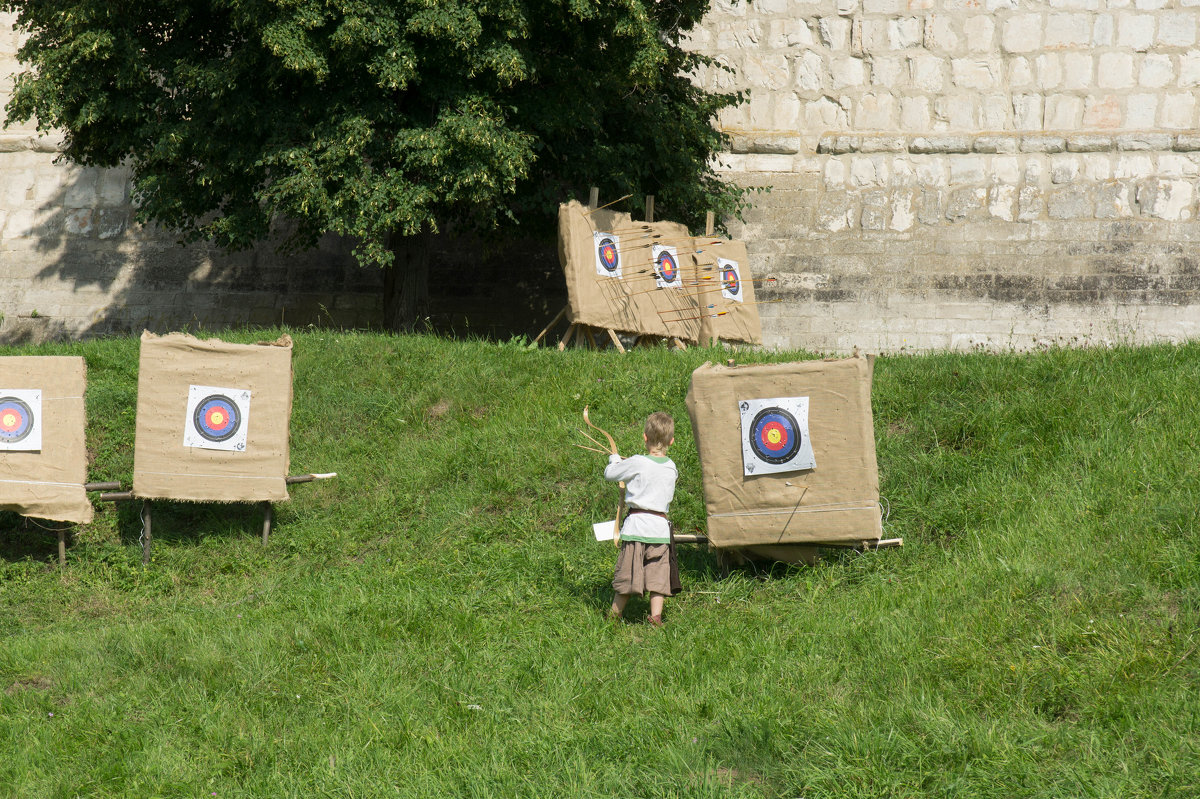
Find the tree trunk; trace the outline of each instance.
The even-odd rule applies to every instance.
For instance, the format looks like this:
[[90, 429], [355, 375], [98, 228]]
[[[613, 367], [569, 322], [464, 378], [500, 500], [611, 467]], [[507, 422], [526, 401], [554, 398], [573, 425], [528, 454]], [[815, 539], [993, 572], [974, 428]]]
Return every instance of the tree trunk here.
[[415, 329], [423, 314], [427, 313], [429, 302], [429, 273], [432, 234], [426, 226], [415, 236], [402, 236], [394, 233], [389, 243], [390, 248], [394, 254], [394, 264], [386, 270], [384, 288], [384, 325], [388, 330], [410, 332]]

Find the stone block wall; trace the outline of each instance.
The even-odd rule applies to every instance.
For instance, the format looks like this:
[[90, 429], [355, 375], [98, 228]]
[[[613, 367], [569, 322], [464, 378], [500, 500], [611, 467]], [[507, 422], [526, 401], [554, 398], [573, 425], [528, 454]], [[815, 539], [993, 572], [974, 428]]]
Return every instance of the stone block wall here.
[[719, 3], [689, 45], [734, 70], [706, 69], [697, 78], [709, 88], [749, 91], [750, 102], [724, 113], [720, 124], [734, 139], [722, 167], [745, 185], [770, 186], [735, 232], [749, 241], [755, 273], [764, 280], [762, 311], [767, 342], [776, 346], [885, 351], [960, 348], [1018, 349], [1054, 344], [1179, 340], [1200, 335], [1200, 226], [1196, 224], [1200, 174], [1197, 92], [1200, 82], [1200, 0], [758, 0], [750, 5]]
[[[687, 45], [732, 69], [706, 68], [696, 78], [711, 89], [749, 91], [749, 102], [724, 113], [718, 122], [733, 138], [720, 166], [732, 180], [771, 191], [754, 195], [752, 209], [732, 231], [748, 241], [754, 273], [760, 278], [764, 335], [769, 345], [826, 351], [1036, 347], [1051, 344], [1178, 340], [1200, 335], [1200, 102], [1200, 0], [756, 0], [751, 3], [720, 0]], [[278, 322], [365, 325], [379, 320], [380, 273], [354, 266], [345, 242], [330, 240], [314, 253], [281, 257], [269, 246], [230, 257], [200, 246], [178, 247], [170, 235], [133, 224], [127, 173], [56, 164], [57, 143], [29, 128], [0, 130], [0, 342], [113, 331]], [[540, 262], [533, 278], [501, 275], [500, 283], [521, 283], [522, 313], [543, 287], [531, 329], [539, 329], [562, 289], [552, 266]], [[10, 95], [18, 41], [10, 15], [0, 14], [0, 105]], [[471, 297], [456, 297], [454, 308], [471, 308]]]

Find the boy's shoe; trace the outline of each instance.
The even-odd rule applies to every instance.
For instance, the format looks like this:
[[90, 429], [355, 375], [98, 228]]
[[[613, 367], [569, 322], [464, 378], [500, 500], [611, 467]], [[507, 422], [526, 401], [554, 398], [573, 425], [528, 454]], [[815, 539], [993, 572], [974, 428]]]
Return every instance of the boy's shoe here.
[[654, 615], [648, 617], [648, 623], [652, 626], [658, 627], [662, 627], [664, 623], [661, 615]]

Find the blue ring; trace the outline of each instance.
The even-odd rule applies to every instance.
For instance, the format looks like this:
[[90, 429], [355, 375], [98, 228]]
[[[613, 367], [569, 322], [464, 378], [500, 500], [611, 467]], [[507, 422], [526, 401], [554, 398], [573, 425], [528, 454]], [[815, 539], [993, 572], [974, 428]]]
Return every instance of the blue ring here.
[[[658, 274], [661, 279], [667, 283], [671, 283], [675, 282], [678, 276], [678, 267], [674, 259], [669, 251], [664, 250], [659, 253], [657, 262]], [[664, 261], [670, 264], [669, 269], [663, 266]]]
[[[726, 267], [722, 273], [722, 278], [723, 286], [727, 292], [733, 295], [737, 295], [740, 290], [740, 277], [734, 267]], [[726, 280], [726, 274], [732, 275], [732, 280]]]
[[[775, 406], [760, 410], [754, 418], [751, 427], [750, 445], [757, 458], [775, 465], [786, 463], [796, 457], [800, 450], [802, 437], [796, 418], [790, 412]], [[773, 422], [779, 424], [788, 436], [784, 449], [777, 453], [766, 449], [762, 442], [762, 432], [764, 427]]]
[[[615, 272], [619, 267], [619, 251], [614, 241], [610, 238], [605, 237], [601, 240], [597, 246], [597, 251], [602, 267], [609, 272]], [[605, 252], [606, 248], [611, 248], [611, 260], [607, 257]]]
[[16, 411], [22, 422], [15, 431], [0, 430], [0, 442], [7, 443], [13, 443], [21, 441], [31, 433], [34, 425], [34, 418], [32, 410], [26, 402], [13, 396], [0, 398], [0, 414], [9, 409]]
[[[215, 394], [207, 397], [197, 404], [193, 417], [194, 425], [197, 433], [207, 440], [214, 442], [223, 442], [233, 437], [241, 427], [242, 418], [237, 406], [229, 397], [219, 394]], [[208, 426], [206, 421], [207, 411], [215, 406], [219, 407], [226, 412], [230, 421], [225, 430], [216, 430]]]

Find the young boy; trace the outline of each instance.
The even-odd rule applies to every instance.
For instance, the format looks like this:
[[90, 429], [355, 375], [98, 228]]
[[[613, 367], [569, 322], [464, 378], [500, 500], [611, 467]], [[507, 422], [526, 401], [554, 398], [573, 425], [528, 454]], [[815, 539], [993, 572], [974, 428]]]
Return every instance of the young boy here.
[[635, 455], [624, 460], [617, 454], [611, 454], [604, 475], [607, 481], [625, 481], [627, 514], [620, 531], [620, 547], [613, 580], [614, 598], [610, 612], [611, 618], [620, 618], [630, 596], [650, 593], [650, 624], [661, 627], [664, 598], [672, 595], [672, 561], [671, 528], [667, 515], [678, 475], [676, 466], [665, 454], [668, 447], [674, 443], [674, 420], [668, 413], [656, 412], [647, 418], [643, 433], [648, 455]]

